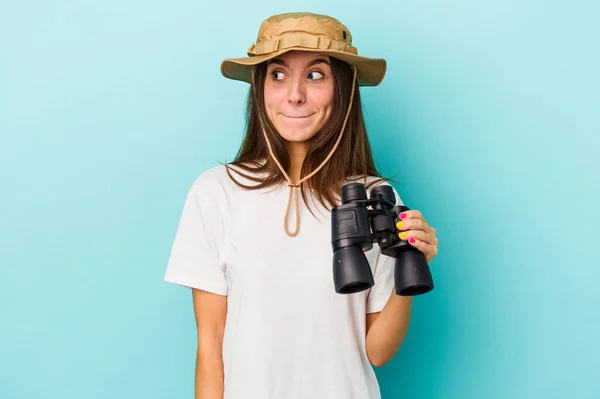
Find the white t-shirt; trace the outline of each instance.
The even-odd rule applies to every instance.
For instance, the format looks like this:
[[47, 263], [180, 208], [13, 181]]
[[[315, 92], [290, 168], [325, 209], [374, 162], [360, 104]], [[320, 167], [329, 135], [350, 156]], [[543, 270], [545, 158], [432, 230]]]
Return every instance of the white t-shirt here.
[[[238, 186], [228, 177], [224, 166], [220, 165], [205, 172], [193, 183], [186, 200], [166, 271], [165, 281], [227, 296], [227, 312], [222, 354], [224, 365], [224, 399], [380, 399], [379, 387], [373, 368], [366, 355], [366, 314], [381, 311], [393, 290], [394, 258], [379, 254], [377, 242], [366, 254], [376, 283], [371, 289], [354, 294], [336, 294], [333, 280], [330, 211], [322, 207], [317, 200], [311, 201], [310, 206], [318, 219], [311, 214], [299, 192], [300, 228], [297, 237], [289, 237], [282, 227], [289, 196], [289, 188], [285, 182], [275, 187], [257, 190], [246, 190]], [[293, 201], [288, 223], [290, 231], [294, 231], [295, 211]], [[251, 181], [233, 173], [237, 181], [253, 185]], [[400, 204], [398, 193], [394, 190]]]

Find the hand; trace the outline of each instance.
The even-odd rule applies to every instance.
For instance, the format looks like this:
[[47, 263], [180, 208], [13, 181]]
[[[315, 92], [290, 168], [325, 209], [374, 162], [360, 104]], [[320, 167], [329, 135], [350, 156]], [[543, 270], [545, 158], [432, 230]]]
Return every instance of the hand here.
[[424, 254], [429, 264], [438, 253], [438, 245], [439, 241], [436, 236], [436, 229], [430, 226], [423, 217], [420, 211], [416, 210], [409, 210], [400, 213], [398, 216], [399, 221], [396, 226], [399, 231], [399, 238], [408, 242]]

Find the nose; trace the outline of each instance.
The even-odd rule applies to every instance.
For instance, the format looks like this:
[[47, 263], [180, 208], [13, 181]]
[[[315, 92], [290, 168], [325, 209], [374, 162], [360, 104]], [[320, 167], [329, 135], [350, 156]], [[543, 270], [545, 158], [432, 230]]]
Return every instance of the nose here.
[[292, 105], [299, 105], [305, 102], [305, 93], [304, 89], [303, 84], [300, 79], [296, 79], [290, 82], [290, 86], [288, 96], [288, 102]]

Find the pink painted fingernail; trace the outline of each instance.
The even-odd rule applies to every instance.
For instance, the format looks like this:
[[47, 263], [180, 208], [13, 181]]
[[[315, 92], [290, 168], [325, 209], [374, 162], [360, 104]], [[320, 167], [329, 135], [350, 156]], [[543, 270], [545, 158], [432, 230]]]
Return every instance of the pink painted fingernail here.
[[399, 215], [401, 219], [402, 219], [406, 218], [406, 214], [404, 213], [402, 213]]
[[411, 237], [409, 240], [411, 243], [415, 243], [416, 240], [415, 239]]

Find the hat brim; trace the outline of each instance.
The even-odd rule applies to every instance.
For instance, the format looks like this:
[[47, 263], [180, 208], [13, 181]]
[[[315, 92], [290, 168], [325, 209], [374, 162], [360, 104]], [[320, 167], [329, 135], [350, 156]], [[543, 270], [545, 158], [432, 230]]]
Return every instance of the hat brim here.
[[225, 59], [221, 64], [221, 72], [223, 76], [235, 80], [243, 81], [248, 83], [252, 83], [252, 67], [263, 62], [274, 58], [292, 50], [313, 52], [330, 56], [349, 63], [357, 67], [357, 80], [359, 86], [376, 86], [380, 84], [384, 77], [386, 72], [386, 63], [385, 59], [379, 58], [370, 58], [354, 54], [341, 51], [316, 49], [300, 47], [291, 47], [278, 51], [263, 55], [241, 58], [233, 58]]

